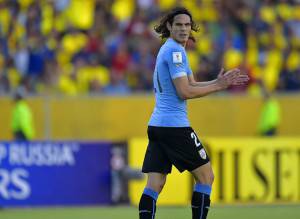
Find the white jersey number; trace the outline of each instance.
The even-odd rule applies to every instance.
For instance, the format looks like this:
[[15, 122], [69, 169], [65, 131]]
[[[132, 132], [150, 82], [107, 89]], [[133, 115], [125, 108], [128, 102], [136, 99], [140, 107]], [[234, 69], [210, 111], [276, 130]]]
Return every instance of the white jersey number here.
[[201, 144], [196, 135], [193, 131], [191, 134], [191, 138], [194, 140], [196, 147], [199, 147]]

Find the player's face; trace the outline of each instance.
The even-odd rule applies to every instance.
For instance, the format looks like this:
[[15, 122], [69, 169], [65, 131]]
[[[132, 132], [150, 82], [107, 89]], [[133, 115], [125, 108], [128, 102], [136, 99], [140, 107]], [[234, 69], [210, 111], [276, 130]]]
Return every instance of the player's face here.
[[189, 16], [185, 14], [179, 14], [174, 17], [173, 23], [172, 25], [168, 25], [168, 28], [170, 32], [170, 37], [174, 39], [176, 41], [184, 46], [188, 40], [191, 32], [191, 21]]

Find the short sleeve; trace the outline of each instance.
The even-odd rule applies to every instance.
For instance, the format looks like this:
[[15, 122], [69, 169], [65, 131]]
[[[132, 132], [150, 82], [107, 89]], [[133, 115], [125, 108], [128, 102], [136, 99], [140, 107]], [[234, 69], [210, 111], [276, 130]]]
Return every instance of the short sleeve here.
[[190, 69], [188, 65], [186, 54], [184, 50], [180, 48], [169, 48], [171, 49], [167, 50], [165, 56], [168, 67], [170, 74], [171, 78], [173, 79], [184, 76], [188, 75], [191, 73]]
[[[188, 59], [186, 58], [186, 63], [187, 63], [187, 75], [189, 75], [193, 73], [191, 69]], [[187, 57], [187, 56], [186, 56]]]

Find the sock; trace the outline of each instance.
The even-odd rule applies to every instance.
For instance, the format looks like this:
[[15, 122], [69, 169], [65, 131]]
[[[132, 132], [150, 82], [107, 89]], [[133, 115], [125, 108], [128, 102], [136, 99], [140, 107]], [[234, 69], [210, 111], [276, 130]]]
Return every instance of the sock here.
[[158, 193], [155, 191], [151, 189], [147, 188], [145, 188], [140, 200], [139, 205], [139, 218], [142, 219], [153, 219], [155, 218], [156, 206], [156, 201], [158, 197]]
[[211, 187], [210, 185], [202, 184], [197, 183], [194, 188], [194, 192], [193, 192], [191, 204], [192, 204], [192, 218], [195, 219], [206, 219], [210, 205], [210, 201]]

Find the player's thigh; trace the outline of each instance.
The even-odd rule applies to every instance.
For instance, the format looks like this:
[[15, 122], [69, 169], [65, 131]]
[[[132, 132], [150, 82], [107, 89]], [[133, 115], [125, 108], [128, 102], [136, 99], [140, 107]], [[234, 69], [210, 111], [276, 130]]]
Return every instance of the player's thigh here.
[[191, 171], [195, 169], [208, 163], [209, 162], [209, 158], [202, 144], [198, 138], [194, 130], [190, 127], [181, 128], [173, 129], [169, 130], [168, 137], [165, 141], [163, 145], [171, 162], [175, 165], [177, 169], [181, 172], [185, 170]]
[[214, 176], [211, 164], [210, 162], [207, 163], [191, 171], [192, 175], [193, 175], [196, 181], [197, 182], [203, 184], [207, 184], [212, 185], [214, 178]]
[[142, 170], [142, 172], [147, 173], [157, 173], [166, 174], [171, 172], [172, 166], [171, 162], [170, 162], [168, 157], [162, 147], [160, 142], [151, 140], [149, 138], [149, 142], [144, 159]]

